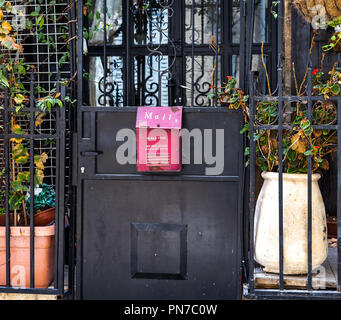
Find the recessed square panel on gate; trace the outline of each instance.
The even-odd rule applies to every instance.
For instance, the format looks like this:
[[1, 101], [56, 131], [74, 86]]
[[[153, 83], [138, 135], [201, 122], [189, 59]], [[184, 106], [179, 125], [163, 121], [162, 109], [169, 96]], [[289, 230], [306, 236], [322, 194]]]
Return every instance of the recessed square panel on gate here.
[[237, 299], [239, 287], [239, 269], [240, 263], [238, 249], [239, 238], [238, 221], [238, 184], [234, 182], [161, 181], [85, 180], [83, 197], [87, 204], [84, 208], [83, 265], [83, 299], [115, 299], [122, 300], [149, 299], [153, 300], [192, 299]]

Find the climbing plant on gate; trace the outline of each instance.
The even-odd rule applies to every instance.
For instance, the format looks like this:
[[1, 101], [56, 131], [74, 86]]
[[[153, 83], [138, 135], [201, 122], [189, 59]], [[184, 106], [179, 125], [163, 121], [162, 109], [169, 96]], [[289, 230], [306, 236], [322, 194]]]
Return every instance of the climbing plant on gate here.
[[[25, 1], [29, 12], [23, 12], [23, 6], [14, 5], [9, 1], [0, 0], [0, 82], [2, 102], [8, 99], [10, 122], [6, 124], [10, 129], [10, 133], [22, 136], [27, 135], [30, 115], [24, 108], [28, 107], [30, 103], [29, 88], [27, 84], [31, 81], [30, 77], [36, 73], [36, 67], [24, 59], [25, 47], [23, 43], [29, 36], [34, 37], [37, 42], [51, 49], [56, 49], [58, 45], [56, 42], [64, 42], [62, 48], [69, 47], [68, 30], [63, 26], [58, 27], [58, 38], [48, 37], [44, 31], [48, 24], [56, 21], [61, 18], [49, 12], [50, 8], [60, 1], [50, 1], [48, 6], [43, 6], [43, 0], [38, 0], [37, 6], [33, 0]], [[24, 138], [11, 138], [9, 142], [10, 146], [10, 184], [9, 204], [10, 209], [14, 214], [14, 225], [21, 224], [27, 225], [26, 203], [29, 199], [29, 186], [31, 173], [29, 169], [29, 140]], [[35, 83], [34, 92], [38, 98], [35, 103], [34, 122], [36, 129], [44, 124], [44, 117], [55, 107], [64, 107], [59, 93], [55, 87], [49, 90], [42, 87], [39, 83]], [[44, 178], [45, 164], [49, 157], [47, 152], [34, 153], [34, 185], [42, 185]], [[59, 60], [58, 66], [69, 59], [69, 49]], [[4, 194], [3, 189], [0, 193], [0, 202], [4, 205]], [[19, 38], [18, 20], [24, 37]], [[66, 86], [71, 79], [61, 79]], [[3, 170], [0, 178], [4, 180]], [[66, 97], [65, 101], [70, 101], [70, 97]], [[0, 214], [5, 213], [1, 207]]]

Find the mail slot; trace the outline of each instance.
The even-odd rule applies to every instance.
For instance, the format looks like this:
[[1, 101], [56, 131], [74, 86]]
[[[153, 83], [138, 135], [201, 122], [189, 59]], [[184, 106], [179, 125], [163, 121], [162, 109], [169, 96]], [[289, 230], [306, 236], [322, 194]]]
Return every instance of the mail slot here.
[[180, 132], [182, 125], [182, 107], [139, 107], [137, 113], [136, 129], [137, 137], [137, 172], [180, 172], [182, 167], [181, 136]]

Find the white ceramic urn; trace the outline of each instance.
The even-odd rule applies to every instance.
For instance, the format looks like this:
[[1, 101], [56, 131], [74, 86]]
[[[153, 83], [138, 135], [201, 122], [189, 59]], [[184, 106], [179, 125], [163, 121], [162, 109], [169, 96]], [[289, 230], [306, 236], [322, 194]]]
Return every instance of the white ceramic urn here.
[[[283, 174], [283, 240], [284, 274], [306, 274], [308, 271], [308, 174]], [[279, 179], [279, 173], [263, 172], [262, 175], [264, 183], [258, 198], [255, 212], [254, 241], [254, 250], [255, 260], [264, 267], [265, 272], [279, 273]], [[328, 247], [326, 217], [325, 207], [318, 183], [321, 175], [313, 173], [312, 178], [312, 267], [313, 269], [321, 265], [327, 257]]]

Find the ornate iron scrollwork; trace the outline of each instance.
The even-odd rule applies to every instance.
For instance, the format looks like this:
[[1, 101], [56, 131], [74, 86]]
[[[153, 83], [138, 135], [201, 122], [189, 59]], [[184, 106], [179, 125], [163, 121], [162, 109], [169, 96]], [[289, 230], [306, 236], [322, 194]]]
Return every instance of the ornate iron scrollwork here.
[[[124, 2], [114, 0], [126, 5], [125, 10], [120, 10], [121, 14], [117, 19], [118, 25], [125, 26], [114, 41], [108, 41], [110, 29], [105, 32], [99, 27], [97, 38], [103, 39], [99, 43], [89, 42], [89, 51], [92, 57], [101, 55], [102, 60], [106, 60], [106, 69], [97, 62], [90, 70], [91, 81], [90, 104], [98, 104], [102, 106], [145, 105], [167, 105], [178, 104], [198, 106], [211, 106], [213, 102], [207, 98], [212, 88], [219, 87], [223, 75], [222, 62], [225, 69], [230, 65], [227, 60], [239, 54], [238, 47], [231, 47], [232, 54], [227, 53], [228, 57], [224, 56], [226, 47], [221, 32], [226, 23], [220, 16], [233, 4], [218, 0], [187, 0], [182, 2], [174, 0], [131, 0]], [[96, 7], [103, 7], [102, 11], [113, 11], [104, 7], [109, 1], [97, 0]], [[213, 52], [211, 46], [213, 40], [220, 46], [221, 52]], [[108, 13], [107, 22], [113, 20]], [[119, 73], [114, 71], [116, 67], [121, 69]], [[98, 53], [103, 50], [102, 55]], [[216, 66], [213, 64], [215, 58]]]
[[[142, 69], [146, 69], [144, 74], [141, 75], [139, 86], [141, 98], [140, 102], [144, 105], [161, 105], [164, 97], [162, 90], [164, 88], [163, 83], [172, 79], [172, 75], [171, 70], [175, 63], [177, 55], [176, 47], [173, 41], [169, 36], [169, 19], [173, 16], [174, 12], [173, 5], [175, 0], [151, 0], [149, 1], [138, 1], [134, 8], [134, 13], [138, 16], [134, 16], [134, 20], [136, 31], [135, 40], [144, 44], [149, 53], [142, 59], [137, 59], [137, 62], [144, 65]], [[172, 54], [168, 53], [171, 49]]]
[[99, 91], [102, 93], [98, 98], [99, 105], [104, 106], [113, 106], [118, 107], [123, 101], [123, 97], [119, 85], [118, 81], [113, 80], [113, 70], [117, 70], [121, 68], [119, 62], [115, 59], [109, 62], [109, 67], [106, 72], [106, 78], [103, 76], [100, 80], [98, 86]]
[[189, 74], [190, 80], [187, 79], [187, 84], [192, 82], [191, 75], [193, 74], [193, 84], [194, 92], [192, 93], [194, 96], [194, 102], [196, 106], [209, 106], [213, 103], [208, 99], [208, 95], [211, 90], [211, 83], [207, 79], [207, 74], [209, 74], [205, 68], [205, 64], [207, 64], [207, 61], [205, 61], [205, 58], [209, 58], [211, 56], [205, 56], [193, 57], [194, 61], [194, 66], [198, 66], [192, 71], [192, 57], [188, 56], [186, 59], [186, 74]]

